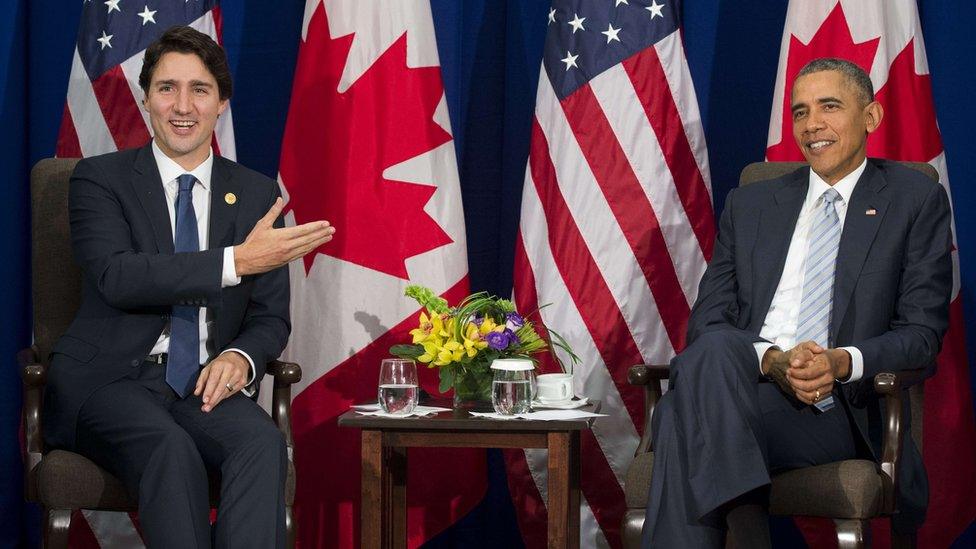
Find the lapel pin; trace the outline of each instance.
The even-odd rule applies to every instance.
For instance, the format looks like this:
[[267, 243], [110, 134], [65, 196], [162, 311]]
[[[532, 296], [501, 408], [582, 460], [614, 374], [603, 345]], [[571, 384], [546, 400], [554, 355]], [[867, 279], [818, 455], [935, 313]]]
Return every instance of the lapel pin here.
[[865, 211], [865, 215], [872, 216], [876, 215], [877, 214], [877, 210], [873, 208], [872, 208]]
[[233, 193], [226, 193], [224, 197], [225, 202], [229, 205], [232, 205], [236, 203], [237, 199], [236, 195]]

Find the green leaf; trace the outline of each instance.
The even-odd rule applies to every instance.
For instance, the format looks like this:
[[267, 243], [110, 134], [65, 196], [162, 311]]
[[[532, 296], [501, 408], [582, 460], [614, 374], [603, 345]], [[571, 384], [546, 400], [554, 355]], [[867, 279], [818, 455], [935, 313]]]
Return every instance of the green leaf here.
[[391, 354], [400, 358], [411, 359], [415, 360], [424, 353], [424, 349], [421, 345], [407, 344], [398, 344], [392, 346], [389, 351]]
[[440, 380], [438, 389], [440, 393], [445, 393], [451, 389], [454, 385], [454, 381], [455, 373], [453, 368], [447, 367], [442, 367], [439, 372], [440, 374]]

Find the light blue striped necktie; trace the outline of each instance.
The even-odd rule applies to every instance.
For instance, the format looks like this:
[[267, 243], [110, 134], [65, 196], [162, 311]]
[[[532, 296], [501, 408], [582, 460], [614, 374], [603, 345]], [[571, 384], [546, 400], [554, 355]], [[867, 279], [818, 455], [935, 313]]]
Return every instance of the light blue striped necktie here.
[[[841, 233], [841, 226], [834, 203], [841, 197], [835, 189], [830, 188], [822, 194], [811, 224], [808, 240], [808, 248], [805, 263], [803, 289], [796, 338], [797, 343], [810, 340], [825, 348], [830, 347], [829, 332], [832, 310], [836, 261]], [[831, 395], [815, 404], [818, 409], [825, 411], [833, 407], [835, 401]]]

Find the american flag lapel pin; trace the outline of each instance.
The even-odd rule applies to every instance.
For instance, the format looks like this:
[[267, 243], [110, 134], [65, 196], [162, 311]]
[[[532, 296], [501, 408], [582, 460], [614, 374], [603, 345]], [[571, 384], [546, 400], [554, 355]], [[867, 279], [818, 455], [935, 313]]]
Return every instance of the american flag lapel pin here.
[[865, 215], [872, 216], [876, 215], [877, 214], [877, 210], [873, 208], [872, 208], [865, 210]]

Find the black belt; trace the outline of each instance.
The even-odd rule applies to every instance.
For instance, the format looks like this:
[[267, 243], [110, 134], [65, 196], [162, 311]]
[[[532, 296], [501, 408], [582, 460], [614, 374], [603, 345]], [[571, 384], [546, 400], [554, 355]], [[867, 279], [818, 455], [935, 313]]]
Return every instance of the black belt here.
[[145, 359], [146, 362], [150, 362], [162, 365], [166, 365], [168, 358], [168, 353], [160, 353], [156, 354], [148, 355]]

